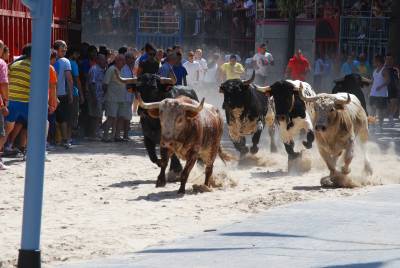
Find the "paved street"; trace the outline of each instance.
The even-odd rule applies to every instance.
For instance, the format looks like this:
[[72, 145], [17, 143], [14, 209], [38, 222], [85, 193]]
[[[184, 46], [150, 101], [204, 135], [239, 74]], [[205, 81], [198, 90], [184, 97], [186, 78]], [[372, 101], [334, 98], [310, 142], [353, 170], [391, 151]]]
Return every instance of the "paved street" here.
[[356, 268], [367, 267], [400, 267], [400, 186], [384, 186], [370, 189], [370, 193], [361, 196], [332, 201], [333, 200], [304, 202], [272, 209], [260, 215], [218, 230], [209, 230], [200, 236], [175, 242], [169, 245], [150, 248], [143, 251], [126, 256], [97, 261], [58, 266], [64, 268], [74, 268], [161, 267], [341, 267], [352, 267]]

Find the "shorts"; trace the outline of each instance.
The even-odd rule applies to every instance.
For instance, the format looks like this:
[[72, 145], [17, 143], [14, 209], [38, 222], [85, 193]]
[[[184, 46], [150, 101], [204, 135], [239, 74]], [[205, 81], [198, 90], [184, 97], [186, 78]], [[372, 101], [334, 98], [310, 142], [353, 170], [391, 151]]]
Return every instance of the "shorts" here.
[[73, 105], [68, 103], [68, 96], [66, 95], [62, 96], [58, 96], [58, 98], [60, 102], [57, 108], [56, 113], [56, 119], [57, 123], [70, 123], [71, 121], [72, 116], [73, 112], [73, 108], [72, 110]]
[[105, 109], [107, 118], [108, 117], [112, 117], [116, 118], [118, 117], [122, 117], [126, 120], [131, 120], [132, 116], [132, 104], [129, 102], [111, 102], [107, 101], [105, 104]]
[[1, 112], [0, 110], [0, 137], [5, 137], [5, 126], [4, 117], [2, 113]]
[[95, 97], [88, 95], [87, 99], [88, 109], [88, 115], [91, 117], [102, 118], [103, 116], [103, 104], [102, 102], [97, 100], [98, 101], [93, 100]]
[[370, 96], [370, 106], [376, 106], [378, 109], [382, 110], [387, 108], [388, 100], [388, 98], [386, 97], [380, 97]]
[[13, 123], [17, 121], [27, 122], [28, 120], [29, 107], [29, 103], [14, 101], [10, 100], [8, 106], [9, 114], [5, 119], [6, 122], [11, 122]]

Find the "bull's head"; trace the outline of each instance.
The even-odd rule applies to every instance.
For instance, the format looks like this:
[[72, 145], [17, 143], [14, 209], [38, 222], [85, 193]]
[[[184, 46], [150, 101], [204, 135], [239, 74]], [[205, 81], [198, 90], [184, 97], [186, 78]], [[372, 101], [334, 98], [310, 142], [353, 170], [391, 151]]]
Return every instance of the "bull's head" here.
[[351, 102], [351, 98], [350, 94], [338, 93], [340, 94], [327, 94], [323, 93], [318, 95], [314, 97], [309, 97], [304, 95], [302, 90], [300, 93], [301, 98], [306, 102], [310, 102], [314, 103], [315, 115], [315, 130], [318, 132], [324, 132], [337, 121], [340, 112], [343, 111], [344, 107]]
[[186, 97], [181, 97], [177, 99], [166, 99], [160, 102], [148, 103], [143, 102], [139, 94], [138, 98], [139, 104], [141, 108], [147, 110], [149, 115], [154, 118], [159, 118], [161, 126], [161, 146], [168, 148], [174, 148], [176, 139], [182, 136], [182, 133], [190, 127], [190, 122], [203, 110], [205, 98], [202, 99], [201, 104]]
[[358, 74], [349, 74], [351, 75], [347, 75], [344, 77], [334, 80], [336, 86], [342, 86], [343, 88], [351, 91], [353, 89], [360, 89], [366, 86], [369, 86], [372, 82], [371, 80], [365, 77]]
[[234, 79], [228, 80], [221, 84], [220, 88], [220, 92], [225, 95], [224, 96], [224, 104], [230, 108], [243, 108], [245, 104], [245, 101], [246, 97], [249, 93], [249, 89], [255, 78], [255, 72], [253, 72], [252, 76], [250, 79], [246, 80]]
[[147, 101], [160, 101], [168, 96], [167, 91], [168, 93], [168, 88], [175, 84], [176, 80], [173, 78], [160, 77], [160, 76], [153, 74], [149, 74], [147, 73], [142, 75], [137, 78], [122, 78], [117, 70], [115, 70], [115, 75], [118, 80], [123, 83], [128, 85], [132, 85], [136, 90], [136, 91], [140, 93], [143, 99]]
[[279, 122], [284, 121], [288, 121], [289, 113], [293, 110], [295, 99], [294, 94], [298, 94], [299, 90], [294, 84], [284, 80], [277, 82], [270, 86], [262, 87], [257, 86], [257, 90], [267, 95], [273, 96], [275, 104], [275, 108], [276, 118]]

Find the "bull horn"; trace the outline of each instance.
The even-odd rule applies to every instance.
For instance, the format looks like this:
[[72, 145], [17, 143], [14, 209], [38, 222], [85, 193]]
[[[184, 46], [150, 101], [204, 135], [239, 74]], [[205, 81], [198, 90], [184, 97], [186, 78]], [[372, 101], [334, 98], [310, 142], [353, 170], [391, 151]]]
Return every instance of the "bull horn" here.
[[191, 104], [187, 104], [187, 103], [183, 105], [185, 110], [188, 111], [195, 112], [193, 113], [198, 113], [202, 110], [204, 106], [205, 99], [204, 97], [198, 106], [196, 106]]
[[138, 103], [141, 108], [147, 110], [154, 109], [158, 109], [160, 104], [160, 102], [148, 103], [143, 102], [142, 98], [141, 98], [140, 94], [137, 94]]
[[318, 96], [310, 97], [304, 95], [303, 85], [301, 82], [300, 84], [299, 90], [300, 94], [300, 98], [305, 102], [313, 102], [317, 101], [318, 97], [319, 98]]
[[268, 92], [271, 92], [271, 87], [269, 86], [262, 87], [260, 86], [256, 86], [256, 89], [260, 92], [264, 93], [264, 94]]
[[255, 78], [255, 72], [254, 69], [251, 77], [249, 80], [242, 80], [243, 84], [246, 85], [250, 85], [252, 82], [253, 84], [253, 82]]
[[335, 104], [338, 105], [345, 105], [350, 103], [351, 101], [351, 99], [350, 94], [347, 94], [347, 98], [346, 100], [335, 98]]
[[160, 83], [163, 85], [173, 85], [175, 84], [172, 78], [160, 77]]
[[137, 82], [137, 78], [123, 78], [120, 76], [120, 72], [116, 69], [114, 71], [115, 76], [119, 82], [126, 84], [136, 84]]

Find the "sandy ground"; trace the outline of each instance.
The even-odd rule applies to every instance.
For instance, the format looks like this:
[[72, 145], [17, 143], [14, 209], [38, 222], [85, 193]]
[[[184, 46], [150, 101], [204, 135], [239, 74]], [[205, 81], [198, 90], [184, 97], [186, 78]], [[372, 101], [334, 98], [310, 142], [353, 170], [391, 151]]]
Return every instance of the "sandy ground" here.
[[[133, 252], [152, 245], [157, 245], [236, 222], [274, 206], [311, 199], [334, 198], [359, 194], [370, 190], [372, 186], [354, 189], [320, 189], [319, 184], [320, 178], [328, 174], [315, 149], [309, 155], [313, 160], [312, 170], [304, 175], [289, 176], [286, 171], [287, 164], [285, 152], [271, 154], [266, 151], [268, 142], [264, 140], [257, 161], [250, 160], [250, 166], [238, 166], [236, 161], [225, 167], [219, 159], [216, 163], [215, 173], [217, 178], [223, 182], [224, 186], [208, 193], [197, 194], [193, 192], [191, 183], [187, 184], [187, 193], [183, 198], [177, 195], [178, 183], [171, 183], [161, 189], [154, 186], [158, 170], [148, 159], [140, 136], [136, 135], [132, 142], [123, 144], [85, 143], [76, 146], [71, 150], [60, 149], [50, 154], [46, 168], [42, 233], [42, 250], [45, 267], [61, 262], [90, 259]], [[12, 169], [0, 174], [1, 187], [0, 192], [0, 267], [10, 267], [15, 263], [19, 246], [22, 215], [24, 176], [24, 162], [11, 160]], [[390, 147], [383, 155], [374, 144], [370, 144], [371, 156], [375, 172], [372, 179], [374, 183], [396, 183], [400, 181], [399, 159]], [[190, 177], [191, 182], [202, 183], [203, 179], [202, 170], [197, 166]], [[354, 165], [354, 174], [359, 174], [360, 159], [356, 159]], [[230, 148], [230, 140], [224, 139], [224, 146]]]

